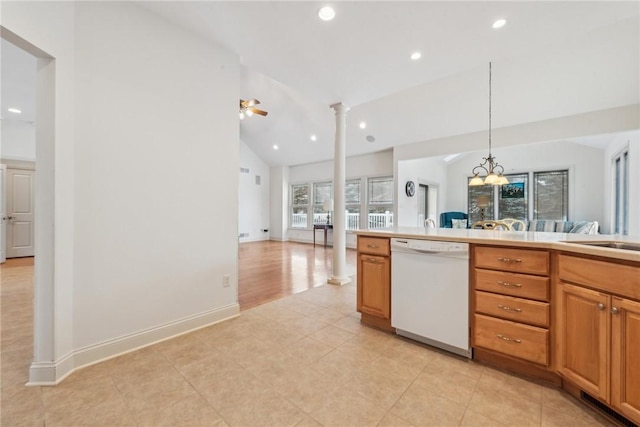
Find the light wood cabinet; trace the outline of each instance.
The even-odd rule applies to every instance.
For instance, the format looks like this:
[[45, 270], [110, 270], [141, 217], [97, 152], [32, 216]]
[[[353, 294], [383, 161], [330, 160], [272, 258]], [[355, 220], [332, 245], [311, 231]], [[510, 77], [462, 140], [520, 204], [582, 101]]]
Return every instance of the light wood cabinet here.
[[472, 258], [473, 262], [472, 301], [472, 343], [475, 357], [483, 360], [482, 354], [488, 351], [491, 357], [507, 357], [515, 360], [514, 371], [535, 364], [537, 370], [547, 372], [550, 365], [550, 292], [549, 283], [550, 259], [548, 251], [504, 247], [478, 246], [473, 247]]
[[390, 242], [388, 238], [366, 237], [358, 236], [357, 271], [357, 311], [362, 314], [362, 322], [391, 331], [391, 267]]
[[559, 302], [556, 307], [557, 329], [556, 349], [558, 356], [557, 370], [562, 377], [583, 391], [597, 398], [634, 422], [640, 424], [640, 302], [635, 300], [640, 290], [640, 267], [560, 254], [558, 258], [558, 279], [556, 290]]
[[617, 313], [612, 315], [611, 378], [611, 401], [613, 406], [636, 423], [640, 424], [640, 302], [614, 297], [612, 297], [612, 309], [617, 308]]
[[609, 357], [608, 345], [609, 337], [609, 316], [607, 308], [609, 304], [609, 297], [604, 293], [563, 283], [559, 287], [557, 326], [557, 339], [559, 344], [557, 348], [558, 371], [566, 378], [593, 396], [607, 401], [609, 397], [608, 373]]

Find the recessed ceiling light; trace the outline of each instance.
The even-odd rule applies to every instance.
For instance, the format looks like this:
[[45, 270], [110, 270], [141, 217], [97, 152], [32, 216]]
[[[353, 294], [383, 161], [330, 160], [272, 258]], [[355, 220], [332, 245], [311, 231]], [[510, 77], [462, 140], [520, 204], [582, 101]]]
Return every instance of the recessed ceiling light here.
[[278, 148], [278, 145], [273, 145], [273, 149], [276, 150], [278, 150], [279, 146]]
[[335, 11], [332, 7], [328, 6], [324, 6], [318, 11], [318, 15], [321, 20], [325, 21], [329, 21], [335, 18]]
[[496, 29], [503, 27], [506, 23], [506, 19], [497, 19], [492, 25], [493, 28]]
[[363, 121], [362, 123], [361, 121], [359, 125], [360, 129], [365, 129], [366, 127], [366, 122]]
[[310, 139], [313, 141], [317, 141], [317, 136], [314, 134], [310, 136]]
[[22, 112], [20, 109], [14, 108], [8, 108], [8, 111], [12, 113], [19, 114], [23, 113]]
[[410, 57], [413, 60], [417, 60], [421, 58], [421, 53], [417, 51], [413, 53], [412, 53]]

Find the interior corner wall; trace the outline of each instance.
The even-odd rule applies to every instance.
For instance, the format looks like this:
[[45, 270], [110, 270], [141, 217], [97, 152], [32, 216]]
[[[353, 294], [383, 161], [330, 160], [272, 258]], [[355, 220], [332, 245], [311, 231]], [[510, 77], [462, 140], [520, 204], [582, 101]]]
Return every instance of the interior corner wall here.
[[[238, 312], [237, 295], [239, 130], [236, 110], [239, 88], [239, 60], [238, 56], [156, 16], [131, 2], [77, 2], [75, 20], [75, 163], [75, 253], [73, 322], [74, 326], [74, 346], [78, 360], [86, 363], [143, 345]], [[223, 287], [223, 276], [229, 274], [231, 286]]]
[[287, 229], [288, 225], [289, 173], [289, 167], [285, 166], [278, 166], [270, 168], [270, 238], [273, 240], [288, 241]]
[[269, 240], [270, 236], [270, 167], [248, 147], [242, 140], [240, 146], [239, 202], [239, 243], [263, 240]]

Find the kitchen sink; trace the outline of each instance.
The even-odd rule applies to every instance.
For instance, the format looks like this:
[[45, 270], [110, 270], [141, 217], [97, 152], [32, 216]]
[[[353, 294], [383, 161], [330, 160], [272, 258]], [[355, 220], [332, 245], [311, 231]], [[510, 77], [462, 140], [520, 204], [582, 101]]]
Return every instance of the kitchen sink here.
[[579, 241], [567, 241], [566, 243], [576, 244], [583, 245], [599, 247], [608, 248], [627, 250], [636, 251], [640, 251], [640, 243], [625, 242], [615, 241], [587, 241], [583, 242]]

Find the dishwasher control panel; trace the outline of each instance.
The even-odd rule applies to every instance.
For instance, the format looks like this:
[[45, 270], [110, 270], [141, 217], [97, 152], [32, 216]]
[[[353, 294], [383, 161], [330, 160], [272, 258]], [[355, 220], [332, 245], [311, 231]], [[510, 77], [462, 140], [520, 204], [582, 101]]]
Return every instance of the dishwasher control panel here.
[[468, 244], [466, 243], [425, 240], [411, 239], [393, 238], [391, 241], [391, 249], [394, 250], [403, 250], [401, 249], [425, 252], [442, 253], [452, 252], [461, 253], [468, 252]]

